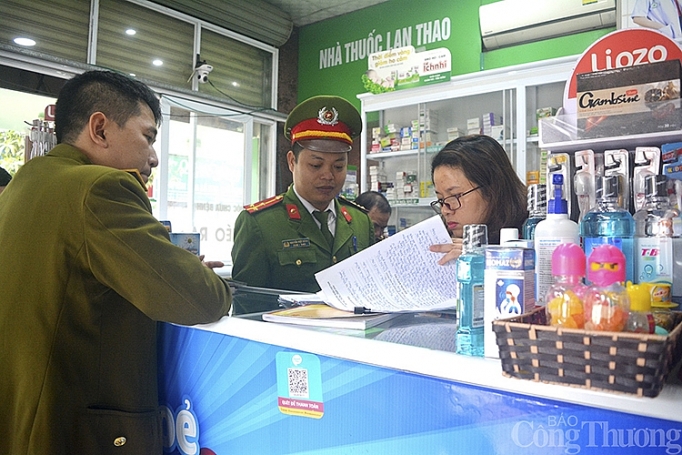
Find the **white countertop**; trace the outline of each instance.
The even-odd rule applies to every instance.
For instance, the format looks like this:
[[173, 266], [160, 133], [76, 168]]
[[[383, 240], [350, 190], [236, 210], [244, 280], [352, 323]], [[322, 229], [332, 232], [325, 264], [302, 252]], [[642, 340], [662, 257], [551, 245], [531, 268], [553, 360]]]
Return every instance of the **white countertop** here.
[[682, 400], [682, 387], [678, 384], [666, 384], [657, 398], [639, 398], [631, 395], [596, 391], [576, 387], [550, 384], [506, 377], [502, 375], [500, 360], [464, 356], [449, 352], [313, 330], [290, 325], [265, 322], [236, 317], [226, 317], [215, 323], [195, 326], [196, 328], [268, 344], [392, 369], [415, 373], [486, 388], [572, 403], [668, 420], [682, 422], [680, 407]]

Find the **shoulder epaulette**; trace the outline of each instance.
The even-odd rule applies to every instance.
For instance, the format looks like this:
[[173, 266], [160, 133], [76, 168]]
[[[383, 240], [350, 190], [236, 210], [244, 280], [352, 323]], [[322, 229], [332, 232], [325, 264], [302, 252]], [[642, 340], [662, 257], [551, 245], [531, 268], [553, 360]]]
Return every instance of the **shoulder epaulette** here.
[[349, 200], [342, 196], [338, 196], [339, 201], [343, 204], [348, 205], [362, 211], [364, 213], [368, 213], [368, 211], [364, 206], [360, 205], [353, 201]]
[[245, 205], [244, 208], [248, 213], [254, 213], [260, 210], [274, 206], [281, 202], [282, 202], [283, 198], [282, 194], [276, 196], [251, 204]]

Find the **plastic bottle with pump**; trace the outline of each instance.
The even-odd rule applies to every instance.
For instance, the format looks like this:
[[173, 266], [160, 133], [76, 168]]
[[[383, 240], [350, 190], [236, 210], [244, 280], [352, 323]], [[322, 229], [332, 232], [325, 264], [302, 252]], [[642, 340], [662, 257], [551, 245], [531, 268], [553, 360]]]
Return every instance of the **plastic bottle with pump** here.
[[463, 225], [463, 234], [462, 253], [456, 261], [456, 270], [458, 291], [457, 296], [457, 314], [459, 323], [456, 335], [456, 352], [463, 355], [484, 356], [484, 278], [485, 262], [484, 249], [487, 244], [487, 226], [482, 224]]
[[618, 205], [619, 195], [619, 176], [614, 175], [610, 176], [603, 176], [598, 182], [596, 193], [597, 197], [597, 204], [587, 212], [580, 223], [580, 233], [583, 249], [588, 258], [596, 246], [604, 244], [616, 245], [625, 255], [626, 266], [625, 280], [633, 281], [634, 271], [634, 239], [635, 225], [633, 217], [628, 210], [623, 209]]
[[626, 288], [630, 301], [630, 310], [627, 321], [625, 330], [629, 332], [640, 333], [646, 333], [653, 334], [656, 326], [654, 317], [651, 311], [651, 294], [650, 285], [645, 283], [641, 284], [634, 284], [628, 282]]
[[558, 245], [566, 243], [580, 244], [579, 227], [577, 223], [569, 219], [568, 212], [568, 204], [563, 193], [563, 174], [552, 174], [553, 197], [548, 202], [546, 219], [538, 223], [535, 230], [534, 239], [536, 258], [536, 266], [537, 300], [539, 305], [544, 306], [546, 294], [553, 282], [551, 265], [553, 252]]
[[582, 248], [576, 244], [569, 243], [558, 245], [552, 255], [552, 273], [554, 280], [547, 293], [546, 300], [547, 304], [545, 308], [549, 325], [562, 327], [583, 329], [584, 325], [584, 319], [583, 300], [586, 294], [587, 288], [582, 282], [585, 275], [586, 258]]
[[533, 184], [528, 186], [527, 193], [527, 207], [529, 214], [529, 218], [523, 223], [522, 230], [522, 238], [528, 240], [534, 240], [534, 235], [537, 224], [544, 220], [546, 218], [547, 208], [547, 197], [546, 186], [542, 184]]
[[634, 214], [635, 226], [635, 283], [645, 282], [666, 284], [672, 286], [673, 282], [673, 223], [680, 213], [672, 207], [668, 193], [666, 176], [660, 175], [650, 175], [645, 178], [644, 184], [645, 188], [644, 195], [645, 199], [644, 206]]

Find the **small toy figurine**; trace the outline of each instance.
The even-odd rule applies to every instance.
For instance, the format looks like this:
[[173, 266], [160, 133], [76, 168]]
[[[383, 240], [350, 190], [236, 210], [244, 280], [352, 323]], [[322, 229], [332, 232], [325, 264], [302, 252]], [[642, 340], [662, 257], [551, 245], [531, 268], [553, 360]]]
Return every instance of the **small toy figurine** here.
[[614, 245], [604, 244], [594, 248], [588, 259], [587, 279], [593, 283], [587, 293], [584, 304], [585, 318], [585, 329], [601, 331], [622, 331], [625, 327], [630, 307], [629, 297], [624, 286], [626, 266], [625, 257], [621, 250]]

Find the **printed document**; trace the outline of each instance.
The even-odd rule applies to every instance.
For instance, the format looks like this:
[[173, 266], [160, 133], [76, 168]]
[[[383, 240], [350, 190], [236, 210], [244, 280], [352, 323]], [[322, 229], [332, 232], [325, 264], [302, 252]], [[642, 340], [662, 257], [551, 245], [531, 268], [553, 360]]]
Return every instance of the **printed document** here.
[[437, 263], [444, 253], [429, 252], [429, 246], [435, 244], [450, 243], [452, 240], [441, 218], [436, 215], [396, 234], [316, 274], [316, 279], [322, 290], [320, 295], [330, 305], [343, 310], [353, 311], [357, 306], [373, 312], [393, 312], [439, 310], [456, 307], [456, 276], [454, 260], [442, 266]]

